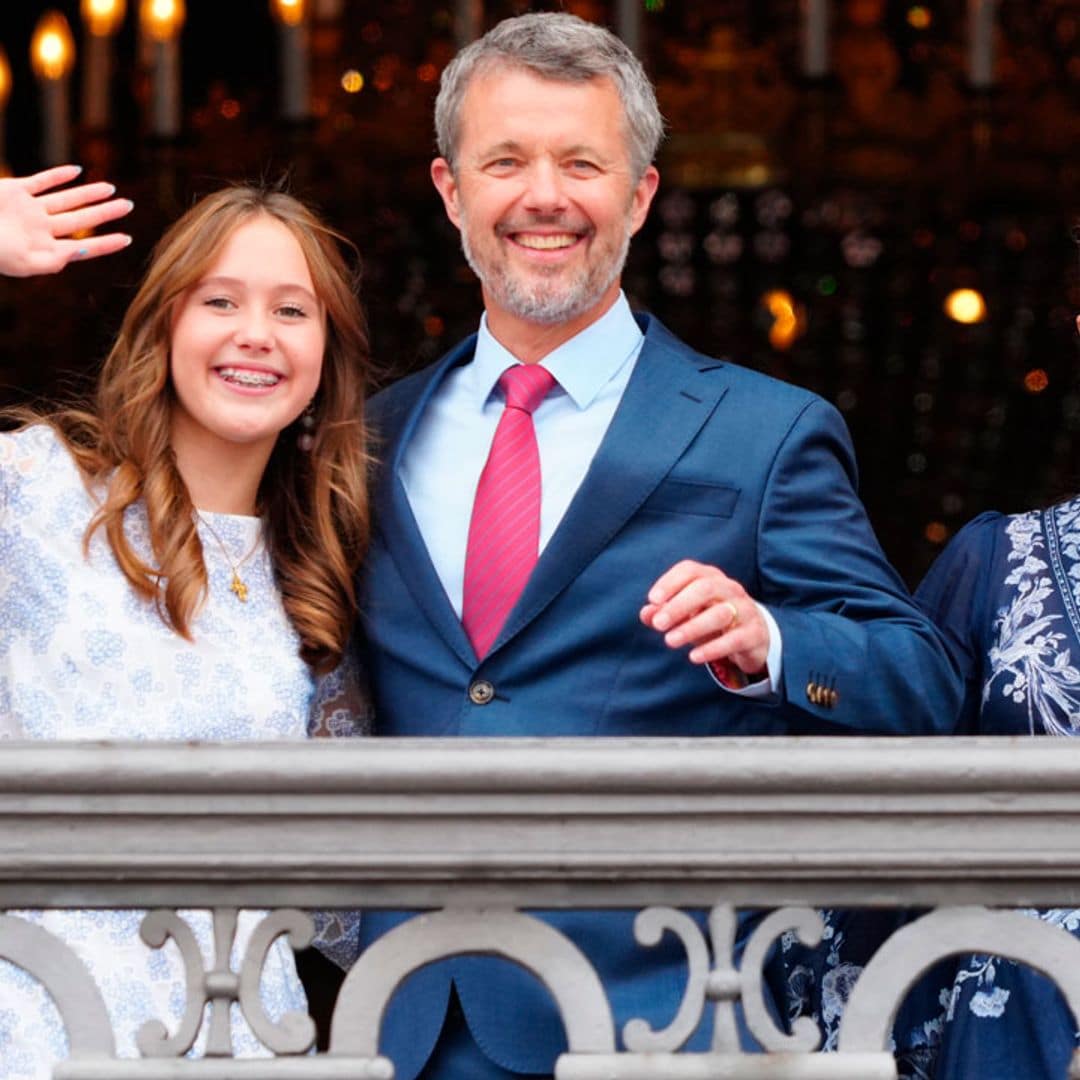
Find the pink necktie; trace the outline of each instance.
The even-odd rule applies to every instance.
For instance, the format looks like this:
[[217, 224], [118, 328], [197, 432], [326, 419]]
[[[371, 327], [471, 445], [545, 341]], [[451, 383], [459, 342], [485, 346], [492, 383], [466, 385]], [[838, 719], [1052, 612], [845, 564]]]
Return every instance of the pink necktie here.
[[557, 382], [549, 371], [537, 364], [522, 364], [509, 367], [498, 380], [506, 400], [477, 489], [470, 524], [465, 565], [462, 622], [479, 659], [485, 657], [525, 585], [538, 557], [541, 483], [539, 457], [532, 414]]

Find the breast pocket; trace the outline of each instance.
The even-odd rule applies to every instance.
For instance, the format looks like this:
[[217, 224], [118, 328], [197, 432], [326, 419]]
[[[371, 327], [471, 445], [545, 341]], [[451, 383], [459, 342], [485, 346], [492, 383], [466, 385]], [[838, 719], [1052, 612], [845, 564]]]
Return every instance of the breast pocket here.
[[731, 486], [672, 479], [668, 479], [657, 488], [642, 507], [642, 511], [648, 513], [692, 515], [707, 517], [732, 517], [740, 494], [740, 489]]

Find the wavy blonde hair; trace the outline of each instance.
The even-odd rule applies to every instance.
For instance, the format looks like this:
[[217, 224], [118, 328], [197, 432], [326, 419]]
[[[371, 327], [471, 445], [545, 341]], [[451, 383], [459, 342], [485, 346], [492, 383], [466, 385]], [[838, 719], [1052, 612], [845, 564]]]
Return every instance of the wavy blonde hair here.
[[[122, 571], [136, 593], [155, 604], [165, 624], [190, 641], [191, 623], [205, 597], [208, 581], [193, 505], [170, 446], [170, 421], [175, 401], [169, 370], [171, 325], [177, 304], [208, 270], [236, 228], [262, 215], [284, 224], [300, 244], [326, 315], [326, 345], [315, 409], [314, 445], [308, 453], [298, 448], [295, 428], [286, 429], [278, 438], [259, 486], [258, 507], [285, 609], [301, 640], [300, 656], [318, 673], [331, 669], [342, 657], [356, 615], [355, 576], [371, 532], [367, 496], [368, 458], [363, 413], [365, 384], [371, 370], [367, 329], [352, 273], [340, 249], [347, 242], [298, 200], [278, 190], [237, 185], [202, 198], [167, 230], [156, 247], [147, 273], [126, 313], [116, 340], [104, 362], [93, 403], [87, 408], [66, 408], [45, 417], [65, 441], [89, 487], [103, 491], [103, 498], [83, 537], [86, 551], [95, 532], [102, 528]], [[124, 532], [124, 512], [139, 500], [145, 505], [154, 564], [149, 566], [133, 549]]]

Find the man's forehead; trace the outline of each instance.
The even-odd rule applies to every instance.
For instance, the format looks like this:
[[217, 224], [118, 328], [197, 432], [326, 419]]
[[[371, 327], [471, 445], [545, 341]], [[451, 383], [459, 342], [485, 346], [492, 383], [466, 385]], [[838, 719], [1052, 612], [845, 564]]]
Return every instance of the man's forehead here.
[[492, 83], [521, 75], [536, 82], [536, 92], [543, 93], [545, 89], [558, 93], [576, 90], [586, 92], [591, 90], [609, 88], [617, 93], [615, 81], [609, 75], [599, 74], [579, 78], [570, 76], [560, 77], [522, 64], [495, 60], [476, 69], [466, 86], [465, 93], [466, 101], [474, 92], [481, 94], [490, 89]]

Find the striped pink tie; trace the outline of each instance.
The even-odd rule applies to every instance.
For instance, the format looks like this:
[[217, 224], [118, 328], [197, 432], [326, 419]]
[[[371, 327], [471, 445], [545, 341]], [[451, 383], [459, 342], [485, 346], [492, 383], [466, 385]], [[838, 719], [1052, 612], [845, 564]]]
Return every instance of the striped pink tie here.
[[538, 557], [541, 483], [539, 456], [532, 414], [557, 382], [549, 371], [537, 364], [523, 364], [509, 367], [498, 380], [506, 399], [487, 460], [479, 480], [468, 534], [463, 593], [462, 623], [479, 659], [485, 657], [526, 583]]

